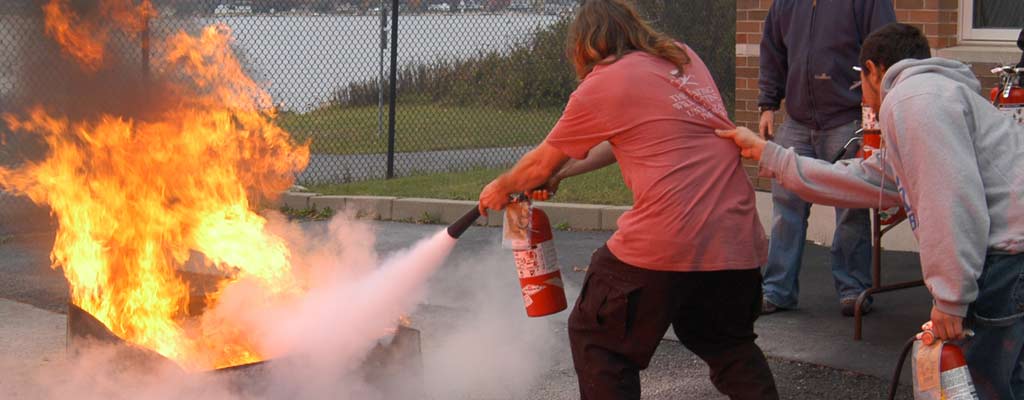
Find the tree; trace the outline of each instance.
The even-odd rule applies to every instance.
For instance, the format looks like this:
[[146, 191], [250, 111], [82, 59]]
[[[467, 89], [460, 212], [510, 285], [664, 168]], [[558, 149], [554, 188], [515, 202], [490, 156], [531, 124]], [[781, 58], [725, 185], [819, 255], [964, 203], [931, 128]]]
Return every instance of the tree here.
[[735, 0], [636, 0], [638, 8], [658, 29], [685, 43], [697, 52], [710, 70], [721, 93], [727, 108], [733, 113], [735, 100]]
[[510, 0], [487, 0], [485, 8], [489, 11], [497, 11], [505, 9], [510, 5]]

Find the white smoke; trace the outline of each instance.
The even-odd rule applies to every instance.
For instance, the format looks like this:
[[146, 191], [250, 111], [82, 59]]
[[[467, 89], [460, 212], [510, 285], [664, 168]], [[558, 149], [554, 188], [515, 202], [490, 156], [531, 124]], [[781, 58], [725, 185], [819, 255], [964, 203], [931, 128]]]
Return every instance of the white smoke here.
[[433, 399], [518, 399], [539, 398], [531, 395], [531, 389], [553, 369], [556, 360], [568, 358], [569, 348], [560, 346], [560, 337], [565, 335], [565, 325], [555, 316], [540, 318], [527, 318], [510, 251], [501, 248], [496, 240], [491, 248], [444, 271], [446, 278], [432, 284], [430, 298], [432, 302], [460, 309], [452, 321], [444, 321], [446, 326], [439, 327], [438, 338], [424, 355], [426, 389]]
[[[569, 350], [555, 347], [558, 334], [549, 319], [526, 319], [510, 255], [495, 245], [487, 253], [472, 257], [472, 261], [446, 267], [446, 279], [438, 279], [431, 296], [457, 309], [453, 320], [438, 324], [427, 317], [413, 324], [424, 329], [423, 367], [405, 370], [398, 381], [367, 383], [360, 367], [373, 347], [387, 341], [400, 316], [412, 314], [427, 297], [427, 280], [442, 266], [456, 243], [443, 229], [406, 249], [380, 258], [374, 250], [375, 236], [373, 226], [339, 215], [326, 225], [308, 227], [271, 217], [271, 230], [285, 238], [293, 252], [293, 265], [311, 286], [305, 296], [286, 303], [271, 301], [264, 288], [255, 282], [240, 282], [224, 292], [217, 307], [202, 316], [207, 324], [222, 319], [240, 327], [274, 358], [253, 378], [230, 373], [187, 373], [169, 363], [141, 368], [123, 355], [123, 349], [99, 345], [81, 350], [75, 357], [49, 356], [57, 361], [31, 371], [29, 378], [6, 384], [0, 377], [0, 397], [14, 392], [17, 398], [47, 398], [247, 399], [316, 398], [349, 399], [390, 399], [411, 389], [424, 399], [488, 398], [522, 398], [551, 365], [552, 354]], [[25, 370], [18, 363], [0, 356], [0, 375], [9, 377]]]

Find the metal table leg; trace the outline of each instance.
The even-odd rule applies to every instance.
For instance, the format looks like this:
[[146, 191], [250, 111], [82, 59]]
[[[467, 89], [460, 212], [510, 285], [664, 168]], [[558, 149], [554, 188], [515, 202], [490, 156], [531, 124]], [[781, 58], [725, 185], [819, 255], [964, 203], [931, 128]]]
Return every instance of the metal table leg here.
[[916, 287], [925, 285], [923, 280], [908, 281], [887, 285], [882, 285], [881, 274], [881, 258], [882, 252], [881, 239], [883, 235], [902, 222], [902, 219], [891, 224], [883, 229], [881, 227], [879, 212], [877, 209], [872, 209], [870, 214], [872, 237], [872, 286], [859, 295], [855, 304], [854, 317], [854, 340], [862, 340], [862, 306], [867, 299], [874, 294]]

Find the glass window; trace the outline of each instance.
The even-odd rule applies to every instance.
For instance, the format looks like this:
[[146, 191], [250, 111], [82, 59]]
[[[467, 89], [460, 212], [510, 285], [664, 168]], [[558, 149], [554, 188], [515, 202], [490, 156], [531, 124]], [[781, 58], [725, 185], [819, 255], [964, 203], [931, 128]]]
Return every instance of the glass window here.
[[1024, 26], [1024, 0], [967, 0], [961, 2], [961, 32], [963, 40], [1015, 41], [1018, 34]]

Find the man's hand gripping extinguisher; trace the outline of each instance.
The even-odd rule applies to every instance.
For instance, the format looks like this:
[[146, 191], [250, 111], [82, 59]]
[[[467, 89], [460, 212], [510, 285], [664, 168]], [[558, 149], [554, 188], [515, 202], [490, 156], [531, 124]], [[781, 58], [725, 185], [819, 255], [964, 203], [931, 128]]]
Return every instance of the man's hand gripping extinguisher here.
[[533, 206], [530, 198], [526, 195], [516, 195], [510, 205], [506, 208], [503, 229], [503, 245], [512, 249], [527, 315], [531, 317], [545, 316], [559, 312], [567, 308], [564, 286], [557, 260], [550, 221], [547, 215], [540, 209]]
[[[960, 347], [952, 342], [935, 341], [928, 322], [923, 327], [924, 331], [911, 338], [903, 348], [892, 379], [888, 399], [894, 400], [902, 368], [908, 354], [912, 353], [912, 366], [914, 393], [914, 400], [978, 400], [978, 396], [968, 369], [965, 357]], [[967, 329], [967, 335], [972, 336], [972, 332]]]

